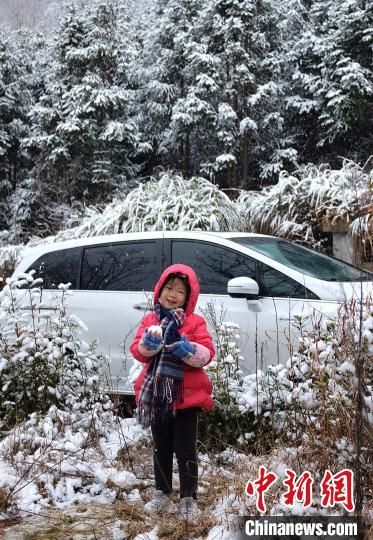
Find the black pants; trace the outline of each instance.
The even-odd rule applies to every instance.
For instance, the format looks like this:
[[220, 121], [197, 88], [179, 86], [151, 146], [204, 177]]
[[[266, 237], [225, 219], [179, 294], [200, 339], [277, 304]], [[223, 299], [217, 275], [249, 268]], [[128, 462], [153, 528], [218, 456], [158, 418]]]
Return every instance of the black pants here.
[[176, 416], [169, 412], [166, 417], [161, 417], [157, 416], [152, 422], [151, 427], [154, 443], [154, 468], [156, 489], [161, 490], [168, 495], [172, 490], [172, 479], [173, 457], [174, 451], [176, 456], [178, 464], [180, 483], [180, 498], [187, 497], [197, 498], [198, 472], [196, 441], [197, 443], [198, 408], [192, 408], [176, 412]]

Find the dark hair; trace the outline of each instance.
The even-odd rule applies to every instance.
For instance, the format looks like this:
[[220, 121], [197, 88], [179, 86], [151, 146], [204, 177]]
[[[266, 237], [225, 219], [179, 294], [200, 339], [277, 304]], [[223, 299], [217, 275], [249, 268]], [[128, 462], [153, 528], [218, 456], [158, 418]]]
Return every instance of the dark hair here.
[[186, 295], [186, 299], [184, 307], [186, 307], [189, 301], [191, 292], [191, 288], [189, 280], [189, 277], [185, 274], [179, 272], [175, 272], [170, 274], [169, 274], [163, 284], [161, 290], [160, 288], [159, 297], [161, 294], [163, 289], [168, 282], [172, 280], [179, 279], [183, 282], [186, 287], [187, 291]]

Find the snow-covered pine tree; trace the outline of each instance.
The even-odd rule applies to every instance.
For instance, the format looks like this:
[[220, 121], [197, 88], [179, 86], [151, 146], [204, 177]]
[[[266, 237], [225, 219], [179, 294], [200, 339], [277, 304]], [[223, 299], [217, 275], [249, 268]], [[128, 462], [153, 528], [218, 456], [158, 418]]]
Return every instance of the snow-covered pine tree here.
[[218, 126], [218, 111], [216, 107], [217, 96], [220, 90], [220, 60], [208, 53], [206, 44], [196, 42], [192, 37], [181, 33], [177, 40], [180, 45], [185, 50], [186, 64], [184, 72], [185, 88], [173, 108], [169, 130], [166, 133], [166, 140], [170, 147], [178, 150], [182, 157], [182, 168], [186, 177], [201, 168], [201, 164], [207, 160], [216, 143], [216, 137]]
[[3, 232], [1, 236], [5, 239], [5, 233], [11, 225], [11, 221], [8, 209], [9, 198], [15, 191], [18, 185], [26, 173], [29, 165], [25, 151], [21, 147], [21, 139], [29, 134], [30, 124], [27, 114], [32, 104], [32, 68], [30, 60], [30, 51], [28, 45], [28, 36], [19, 32], [8, 32], [0, 30], [0, 228]]
[[181, 170], [189, 177], [196, 168], [192, 145], [197, 142], [190, 134], [197, 123], [199, 128], [203, 132], [205, 120], [213, 114], [204, 98], [204, 93], [212, 89], [207, 80], [211, 73], [205, 72], [205, 81], [198, 79], [203, 61], [205, 70], [211, 70], [210, 58], [203, 58], [206, 49], [200, 44], [195, 42], [193, 31], [203, 2], [199, 0], [172, 0], [168, 2], [159, 0], [154, 15], [155, 19], [150, 33], [146, 36], [144, 44], [144, 58], [138, 77], [143, 81], [142, 92], [143, 114], [141, 120], [142, 128], [152, 145], [151, 169], [160, 164]]
[[145, 37], [149, 29], [154, 10], [154, 2], [150, 0], [143, 0], [139, 2], [135, 0], [119, 0], [117, 25], [120, 30], [119, 53], [120, 60], [117, 72], [118, 84], [126, 89], [128, 97], [128, 113], [136, 128], [136, 146], [135, 151], [131, 156], [131, 160], [134, 171], [134, 180], [137, 184], [138, 175], [135, 173], [146, 172], [152, 149], [149, 134], [140, 129], [148, 126], [143, 121], [143, 110], [146, 104], [142, 102], [144, 81], [143, 60], [146, 55], [144, 49]]
[[239, 178], [242, 185], [247, 186], [250, 177], [260, 175], [266, 178], [274, 175], [286, 164], [294, 162], [297, 156], [289, 140], [284, 133], [283, 104], [284, 86], [280, 78], [281, 64], [275, 53], [278, 40], [276, 29], [278, 14], [272, 1], [243, 3], [236, 0], [207, 1], [189, 0], [166, 2], [159, 0], [157, 13], [158, 29], [152, 28], [145, 41], [145, 55], [138, 79], [145, 81], [142, 90], [143, 115], [141, 123], [153, 146], [153, 165], [160, 164], [183, 170], [185, 176], [197, 173], [212, 175], [223, 185], [236, 186]]
[[68, 9], [55, 39], [53, 60], [46, 76], [46, 90], [31, 112], [33, 123], [33, 132], [27, 141], [28, 147], [38, 151], [38, 170], [44, 185], [53, 185], [55, 191], [59, 191], [60, 198], [69, 202], [76, 198], [90, 201], [103, 199], [116, 188], [123, 185], [134, 172], [132, 159], [137, 143], [137, 128], [130, 116], [130, 96], [124, 83], [121, 40], [120, 36], [122, 29], [117, 26], [117, 10], [111, 1], [81, 6], [79, 11], [71, 4]]
[[[16, 244], [25, 240], [35, 233], [44, 236], [55, 232], [63, 220], [66, 208], [56, 196], [52, 185], [50, 191], [55, 197], [46, 197], [46, 192], [40, 189], [39, 176], [39, 170], [34, 166], [36, 155], [24, 144], [25, 138], [21, 138], [20, 143], [20, 151], [23, 157], [27, 159], [27, 166], [20, 169], [15, 188], [9, 195], [6, 206], [8, 228], [6, 237], [7, 241]], [[30, 31], [18, 32], [18, 41], [22, 47], [30, 65], [30, 72], [26, 86], [31, 94], [31, 100], [27, 107], [28, 130], [25, 134], [27, 139], [31, 131], [31, 122], [28, 114], [30, 109], [39, 99], [45, 90], [45, 74], [49, 67], [50, 62], [48, 42], [43, 34]]]
[[308, 23], [293, 44], [289, 53], [289, 63], [294, 71], [293, 76], [294, 94], [288, 105], [296, 114], [294, 122], [303, 127], [298, 140], [299, 144], [303, 149], [305, 159], [315, 161], [320, 160], [320, 155], [325, 154], [332, 166], [341, 155], [364, 163], [372, 149], [373, 87], [372, 54], [373, 40], [372, 26], [373, 12], [369, 3], [362, 0], [317, 0], [311, 3], [307, 17]]
[[254, 178], [260, 176], [266, 178], [273, 176], [282, 167], [285, 160], [293, 161], [295, 157], [294, 151], [289, 148], [289, 141], [282, 135], [283, 127], [283, 85], [281, 79], [281, 64], [275, 50], [279, 46], [277, 29], [278, 15], [273, 0], [240, 2], [239, 0], [215, 0], [207, 3], [203, 11], [204, 27], [204, 35], [208, 37], [209, 53], [219, 58], [222, 68], [223, 84], [218, 107], [218, 123], [217, 136], [219, 142], [212, 157], [212, 168], [217, 172], [225, 172], [226, 178], [224, 183], [232, 187], [239, 184], [247, 188]]

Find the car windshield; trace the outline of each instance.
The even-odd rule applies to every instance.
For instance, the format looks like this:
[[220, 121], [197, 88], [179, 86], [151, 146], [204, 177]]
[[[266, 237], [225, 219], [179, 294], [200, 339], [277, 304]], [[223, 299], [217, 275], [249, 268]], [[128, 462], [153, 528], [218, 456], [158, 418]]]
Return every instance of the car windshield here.
[[362, 270], [349, 264], [311, 249], [283, 240], [271, 238], [259, 238], [238, 237], [230, 239], [233, 241], [269, 257], [278, 262], [312, 277], [327, 281], [373, 281], [373, 273]]

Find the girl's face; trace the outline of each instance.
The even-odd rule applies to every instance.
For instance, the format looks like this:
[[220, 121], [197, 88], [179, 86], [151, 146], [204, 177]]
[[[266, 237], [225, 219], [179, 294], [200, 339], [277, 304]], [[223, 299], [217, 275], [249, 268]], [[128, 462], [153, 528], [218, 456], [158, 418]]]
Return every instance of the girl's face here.
[[186, 302], [187, 296], [187, 287], [181, 279], [177, 278], [172, 278], [167, 281], [163, 288], [159, 298], [161, 305], [167, 309], [175, 309], [184, 306]]

